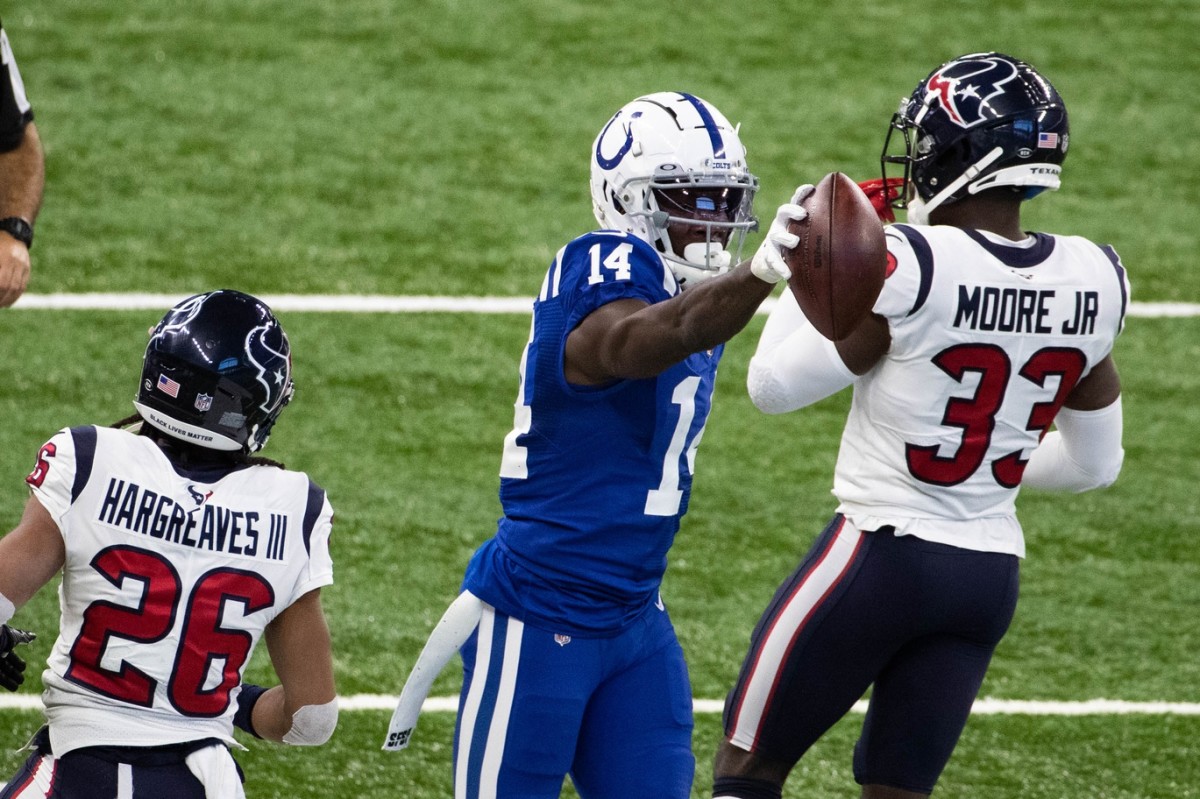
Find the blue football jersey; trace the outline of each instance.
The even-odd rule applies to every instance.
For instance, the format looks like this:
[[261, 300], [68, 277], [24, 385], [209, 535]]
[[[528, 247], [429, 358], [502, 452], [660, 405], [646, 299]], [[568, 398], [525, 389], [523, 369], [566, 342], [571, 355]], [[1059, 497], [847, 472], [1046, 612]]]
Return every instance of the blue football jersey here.
[[531, 335], [521, 361], [521, 376], [513, 431], [506, 437], [501, 470], [500, 496], [504, 513], [495, 536], [475, 552], [463, 586], [506, 614], [566, 633], [604, 635], [637, 617], [656, 597], [671, 545], [689, 501], [695, 453], [709, 413], [715, 375], [723, 347], [692, 355], [653, 378], [621, 381], [598, 387], [569, 386], [562, 371], [566, 336], [594, 309], [618, 299], [635, 298], [651, 304], [666, 300], [680, 292], [673, 274], [658, 253], [641, 239], [618, 232], [599, 231], [576, 238], [556, 255], [534, 304]]

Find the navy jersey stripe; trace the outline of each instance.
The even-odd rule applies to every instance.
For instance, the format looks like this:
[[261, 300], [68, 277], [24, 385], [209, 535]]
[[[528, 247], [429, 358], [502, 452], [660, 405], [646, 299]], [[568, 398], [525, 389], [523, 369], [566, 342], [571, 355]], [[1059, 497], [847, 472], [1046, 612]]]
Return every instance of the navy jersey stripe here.
[[307, 504], [303, 524], [303, 541], [307, 552], [311, 554], [310, 543], [311, 536], [317, 519], [324, 505], [325, 491], [319, 486], [310, 480], [308, 493]]
[[72, 427], [70, 431], [73, 439], [76, 453], [76, 466], [71, 495], [72, 504], [77, 500], [88, 483], [93, 468], [97, 437], [96, 429], [92, 426]]
[[891, 227], [903, 234], [913, 249], [921, 272], [920, 282], [918, 292], [912, 308], [906, 316], [910, 316], [918, 311], [925, 303], [931, 290], [934, 268], [932, 251], [927, 241], [914, 229], [908, 225], [898, 224]]
[[1119, 289], [1121, 293], [1121, 309], [1118, 327], [1118, 331], [1123, 329], [1128, 303], [1128, 297], [1126, 287], [1126, 271], [1119, 256], [1114, 249], [1109, 245], [1101, 245], [1100, 249], [1108, 258], [1113, 265], [1116, 272]]

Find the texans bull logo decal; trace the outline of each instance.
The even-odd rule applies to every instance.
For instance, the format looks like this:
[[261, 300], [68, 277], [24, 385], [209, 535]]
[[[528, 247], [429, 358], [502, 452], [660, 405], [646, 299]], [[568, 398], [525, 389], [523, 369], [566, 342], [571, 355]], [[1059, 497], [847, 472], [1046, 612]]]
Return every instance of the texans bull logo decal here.
[[936, 101], [952, 122], [963, 128], [970, 128], [997, 116], [988, 103], [991, 99], [1004, 93], [1004, 85], [1017, 77], [1017, 70], [1013, 64], [988, 58], [954, 62], [937, 71], [927, 82], [926, 106], [931, 106]]

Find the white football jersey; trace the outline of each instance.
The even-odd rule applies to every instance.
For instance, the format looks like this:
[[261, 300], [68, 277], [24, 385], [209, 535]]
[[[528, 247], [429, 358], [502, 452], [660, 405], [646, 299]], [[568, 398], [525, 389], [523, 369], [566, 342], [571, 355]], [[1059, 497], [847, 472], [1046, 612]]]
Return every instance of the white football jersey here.
[[329, 551], [332, 511], [324, 493], [303, 473], [261, 465], [209, 473], [180, 473], [151, 439], [111, 428], [80, 427], [58, 432], [42, 449], [35, 470], [27, 479], [35, 495], [57, 523], [67, 549], [60, 592], [60, 631], [43, 676], [51, 742], [56, 755], [87, 745], [153, 746], [212, 737], [233, 743], [232, 722], [244, 667], [268, 623], [305, 593], [333, 582]]
[[892, 339], [888, 354], [854, 385], [852, 405], [839, 452], [834, 488], [841, 510], [860, 530], [894, 525], [898, 532], [974, 550], [1024, 554], [1023, 535], [1015, 514], [1015, 500], [1025, 463], [1074, 385], [1110, 352], [1123, 324], [1130, 291], [1124, 269], [1114, 251], [1082, 238], [1036, 234], [1022, 242], [949, 226], [889, 225], [886, 230], [890, 274], [873, 309], [889, 322]]

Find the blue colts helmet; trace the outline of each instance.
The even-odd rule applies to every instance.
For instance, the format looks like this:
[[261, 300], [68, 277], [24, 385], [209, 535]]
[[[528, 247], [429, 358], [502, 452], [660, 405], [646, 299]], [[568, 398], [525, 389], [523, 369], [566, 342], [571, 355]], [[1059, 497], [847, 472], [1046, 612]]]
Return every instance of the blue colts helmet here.
[[902, 165], [904, 182], [896, 208], [913, 208], [906, 203], [922, 206], [924, 212], [995, 187], [1014, 187], [1027, 200], [1047, 189], [1057, 189], [1070, 138], [1066, 105], [1051, 83], [1026, 62], [995, 52], [968, 54], [942, 64], [921, 82], [893, 116], [881, 158], [885, 181], [890, 165]]
[[191, 297], [172, 307], [153, 330], [144, 357], [141, 381], [134, 405], [145, 422], [175, 438], [214, 450], [256, 452], [264, 446], [276, 420], [293, 395], [289, 338], [269, 308], [255, 297], [234, 290], [220, 290]]

